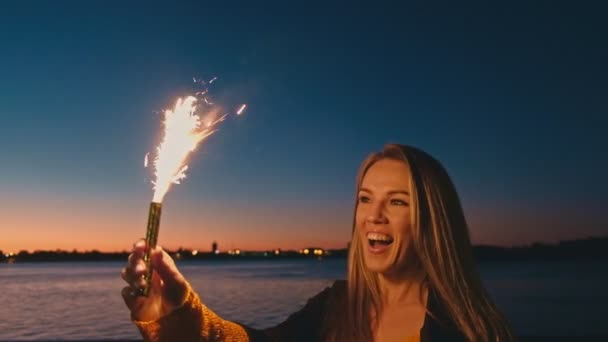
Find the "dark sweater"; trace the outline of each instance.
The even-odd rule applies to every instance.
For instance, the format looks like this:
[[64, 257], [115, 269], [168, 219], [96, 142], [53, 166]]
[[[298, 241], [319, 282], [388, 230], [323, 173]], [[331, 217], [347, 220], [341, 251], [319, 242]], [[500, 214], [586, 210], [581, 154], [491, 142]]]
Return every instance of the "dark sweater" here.
[[[323, 341], [323, 328], [328, 321], [324, 314], [329, 313], [338, 314], [332, 307], [346, 296], [347, 288], [346, 280], [339, 280], [334, 282], [332, 286], [327, 288], [309, 300], [303, 308], [289, 316], [285, 321], [274, 327], [261, 330], [253, 329], [243, 326], [253, 342], [274, 341]], [[436, 317], [434, 318], [427, 313], [420, 333], [421, 342], [434, 341], [465, 341], [465, 337], [457, 331], [447, 316], [434, 292], [430, 291], [428, 299], [427, 308]]]
[[[280, 341], [308, 342], [323, 341], [326, 324], [331, 324], [331, 315], [339, 315], [339, 304], [346, 295], [347, 288], [346, 281], [339, 280], [309, 300], [303, 308], [292, 314], [283, 322], [276, 326], [264, 329], [255, 329], [239, 323], [230, 322], [222, 319], [201, 303], [197, 295], [191, 290], [184, 306], [169, 315], [152, 322], [134, 322], [140, 330], [145, 341], [163, 342], [168, 341], [192, 342], [209, 341], [261, 342]], [[455, 329], [434, 292], [429, 290], [427, 308], [433, 316], [427, 313], [420, 335], [421, 342], [436, 341], [465, 341], [464, 337]]]

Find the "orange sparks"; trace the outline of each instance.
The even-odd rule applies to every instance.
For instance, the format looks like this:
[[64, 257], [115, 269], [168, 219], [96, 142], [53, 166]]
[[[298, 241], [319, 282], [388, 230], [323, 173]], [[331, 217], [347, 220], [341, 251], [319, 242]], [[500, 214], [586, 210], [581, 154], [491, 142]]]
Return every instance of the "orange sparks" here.
[[189, 167], [185, 164], [189, 155], [198, 145], [203, 140], [215, 132], [212, 126], [201, 129], [201, 120], [199, 116], [195, 115], [197, 98], [189, 96], [183, 100], [179, 98], [173, 110], [165, 110], [164, 115], [164, 132], [162, 140], [157, 149], [157, 154], [153, 164], [155, 169], [154, 192], [153, 202], [162, 203], [162, 200], [172, 184], [179, 184], [181, 180], [186, 177], [185, 173]]
[[[206, 97], [200, 98], [189, 96], [183, 99], [179, 98], [173, 109], [163, 110], [163, 125], [164, 129], [161, 140], [152, 163], [154, 173], [152, 182], [154, 191], [153, 202], [162, 203], [164, 197], [169, 190], [172, 184], [178, 184], [185, 178], [188, 167], [187, 162], [189, 156], [203, 140], [214, 133], [218, 124], [224, 121], [228, 114], [224, 114], [218, 118], [221, 108], [212, 104]], [[195, 114], [201, 109], [197, 109], [199, 100], [201, 100], [201, 108], [205, 110], [204, 119]], [[240, 116], [248, 105], [242, 104], [236, 114]], [[194, 83], [207, 84], [204, 80], [193, 77]], [[145, 154], [144, 167], [148, 166], [149, 154]], [[194, 94], [201, 95], [208, 93], [207, 88], [200, 92]], [[213, 77], [208, 83], [213, 83], [218, 77]]]

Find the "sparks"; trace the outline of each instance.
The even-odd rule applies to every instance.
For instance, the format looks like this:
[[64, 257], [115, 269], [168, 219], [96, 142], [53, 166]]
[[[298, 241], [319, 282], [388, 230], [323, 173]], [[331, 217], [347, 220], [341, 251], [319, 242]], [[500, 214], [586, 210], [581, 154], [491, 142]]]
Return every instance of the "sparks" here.
[[183, 99], [179, 98], [173, 110], [165, 110], [164, 115], [164, 132], [162, 140], [157, 149], [156, 159], [154, 159], [155, 179], [152, 183], [154, 184], [154, 193], [153, 202], [161, 203], [171, 184], [178, 184], [186, 177], [187, 165], [185, 164], [190, 153], [195, 150], [199, 143], [216, 131], [212, 125], [201, 129], [201, 120], [199, 116], [195, 115], [197, 99], [191, 95]]
[[228, 114], [224, 114], [223, 116], [216, 120], [208, 124], [208, 126], [213, 126], [219, 123], [220, 122], [224, 121], [227, 115]]
[[237, 112], [236, 114], [239, 115], [241, 115], [244, 110], [245, 109], [247, 105], [245, 104], [243, 104]]
[[[219, 123], [224, 121], [228, 114], [220, 115], [221, 108], [213, 103], [207, 96], [202, 96], [209, 92], [207, 85], [216, 81], [219, 77], [213, 77], [207, 82], [201, 78], [191, 77], [194, 83], [203, 85], [203, 89], [185, 98], [179, 98], [173, 109], [167, 109], [162, 112], [164, 129], [161, 142], [157, 148], [152, 163], [154, 174], [152, 183], [154, 191], [153, 202], [162, 203], [164, 197], [170, 188], [172, 184], [178, 184], [185, 178], [188, 167], [186, 163], [189, 155], [203, 140], [217, 131], [216, 127]], [[199, 102], [204, 106], [199, 107], [205, 110], [204, 118], [199, 117], [196, 113], [202, 111], [198, 108]], [[243, 103], [235, 114], [241, 115], [248, 105]], [[144, 167], [148, 166], [149, 154], [145, 154]]]

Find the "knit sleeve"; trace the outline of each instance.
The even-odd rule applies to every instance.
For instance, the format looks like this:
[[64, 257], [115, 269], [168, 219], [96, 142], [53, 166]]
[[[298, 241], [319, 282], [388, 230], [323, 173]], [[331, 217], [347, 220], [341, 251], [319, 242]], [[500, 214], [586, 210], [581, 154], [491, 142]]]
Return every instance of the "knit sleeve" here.
[[189, 287], [188, 293], [185, 301], [183, 305], [168, 315], [154, 321], [133, 321], [139, 330], [145, 342], [171, 342], [175, 341], [192, 342], [210, 342], [215, 341], [238, 342], [251, 342], [243, 326], [224, 320], [203, 304], [202, 304], [198, 295]]
[[171, 341], [190, 342], [209, 342], [213, 341], [232, 342], [310, 341], [318, 341], [322, 339], [323, 321], [324, 314], [330, 293], [335, 292], [336, 284], [331, 288], [327, 288], [309, 300], [303, 308], [289, 316], [285, 321], [276, 326], [264, 329], [255, 329], [242, 324], [228, 321], [223, 319], [201, 303], [199, 296], [190, 288], [187, 297], [183, 305], [168, 315], [157, 320], [148, 322], [134, 321], [146, 342], [167, 342]]

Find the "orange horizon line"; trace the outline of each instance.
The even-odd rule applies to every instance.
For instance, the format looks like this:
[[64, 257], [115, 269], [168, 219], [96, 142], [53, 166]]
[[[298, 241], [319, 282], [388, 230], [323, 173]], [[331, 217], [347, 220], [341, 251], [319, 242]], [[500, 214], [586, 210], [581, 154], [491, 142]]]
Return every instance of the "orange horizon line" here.
[[[127, 253], [130, 251], [126, 249], [118, 250], [103, 250], [94, 248], [90, 249], [80, 249], [76, 248], [68, 249], [61, 248], [39, 249], [20, 249], [4, 250], [0, 248], [1, 253], [18, 253], [26, 250], [28, 253], [43, 252], [73, 252], [75, 251], [79, 253], [93, 252], [108, 253]], [[283, 248], [279, 247], [256, 249], [228, 248], [224, 249], [219, 247], [220, 252], [224, 251], [239, 250], [242, 252], [254, 252], [273, 251], [278, 249], [282, 251], [298, 251], [303, 249], [318, 248], [326, 250], [344, 250], [348, 248], [346, 246], [338, 247], [325, 247], [313, 244], [309, 244], [300, 248]], [[534, 243], [525, 243], [517, 245], [495, 244], [480, 243], [478, 244], [472, 244], [473, 247], [480, 246], [486, 246], [506, 248], [512, 248], [532, 245]], [[163, 247], [163, 250], [173, 252], [179, 250], [179, 249], [192, 251], [196, 250], [203, 253], [213, 251], [209, 248], [203, 248], [205, 249], [180, 246], [176, 248], [167, 248]]]
[[[577, 241], [598, 238], [608, 238], [608, 235], [600, 235], [596, 236], [587, 236], [574, 239], [568, 239], [557, 241], [523, 241], [519, 244], [505, 243], [501, 244], [495, 243], [489, 243], [481, 241], [476, 243], [472, 243], [472, 247], [481, 246], [485, 246], [507, 248], [512, 248], [530, 246], [537, 243], [552, 245], [556, 245], [563, 241]], [[5, 250], [0, 245], [0, 250], [3, 253], [17, 253], [23, 251], [30, 253], [38, 251], [58, 251], [71, 252], [75, 251], [80, 252], [90, 252], [95, 251], [103, 253], [119, 253], [128, 252], [127, 249], [102, 250], [94, 248], [90, 249], [86, 249], [72, 248], [68, 249], [60, 248], [55, 248], [41, 249], [43, 248], [32, 249], [22, 248], [18, 249], [14, 248]], [[327, 245], [324, 247], [320, 244], [311, 243], [299, 248], [286, 248], [278, 247], [254, 249], [244, 249], [236, 247], [232, 248], [219, 248], [220, 251], [239, 250], [247, 252], [266, 251], [273, 251], [277, 249], [284, 251], [296, 251], [307, 248], [319, 248], [327, 250], [333, 249], [335, 250], [346, 249], [347, 244], [340, 245], [339, 247], [335, 245], [327, 247]], [[210, 247], [200, 248], [196, 248], [180, 246], [173, 248], [165, 248], [165, 250], [172, 251], [176, 251], [180, 248], [186, 250], [210, 251]]]
[[[38, 252], [65, 252], [72, 253], [76, 250], [76, 253], [90, 253], [95, 252], [107, 254], [116, 253], [131, 253], [127, 250], [99, 250], [95, 249], [85, 250], [71, 249], [73, 250], [59, 249], [43, 249], [27, 250], [21, 249], [17, 251], [13, 250], [12, 251], [4, 250], [0, 250], [3, 253], [10, 253], [17, 254], [25, 251], [30, 254]], [[327, 248], [316, 246], [309, 246], [304, 248], [296, 249], [285, 249], [281, 248], [263, 249], [242, 249], [238, 248], [230, 249], [223, 249], [225, 250], [218, 249], [221, 253], [238, 250], [245, 253], [252, 252], [265, 252], [279, 250], [282, 252], [297, 252], [304, 249], [312, 249], [335, 250], [345, 250], [348, 248]], [[212, 253], [212, 250], [208, 249], [203, 250], [194, 248], [182, 248], [182, 250], [187, 251], [196, 251], [200, 253]], [[170, 252], [177, 252], [179, 248], [175, 249], [164, 249], [165, 251]]]
[[[39, 249], [22, 249], [3, 250], [0, 246], [0, 251], [3, 253], [18, 253], [26, 250], [28, 253], [41, 252], [73, 252], [75, 251], [81, 253], [91, 252], [110, 253], [119, 253], [130, 252], [126, 249], [118, 250], [102, 250], [94, 248], [92, 249], [80, 249], [76, 248], [68, 249], [61, 248]], [[217, 248], [221, 251], [239, 250], [242, 252], [254, 252], [279, 250], [284, 251], [297, 251], [308, 248], [318, 248], [326, 250], [333, 250], [348, 249], [345, 247], [323, 247], [319, 245], [311, 244], [300, 248], [283, 248], [279, 247], [260, 249], [244, 249], [236, 247], [237, 248], [225, 248], [227, 249]], [[196, 250], [203, 253], [209, 251], [209, 252], [213, 251], [209, 248], [204, 249], [187, 247], [180, 246], [176, 248], [162, 248], [166, 251], [176, 251], [180, 249], [192, 251]]]

